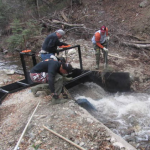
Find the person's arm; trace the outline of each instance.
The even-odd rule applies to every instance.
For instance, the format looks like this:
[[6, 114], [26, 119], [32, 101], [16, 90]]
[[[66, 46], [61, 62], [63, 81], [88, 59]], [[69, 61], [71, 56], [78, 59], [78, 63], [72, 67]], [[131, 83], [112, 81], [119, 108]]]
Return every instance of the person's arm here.
[[68, 45], [67, 43], [61, 42], [60, 41], [57, 37], [56, 42], [56, 44], [57, 46]]
[[106, 26], [106, 36], [108, 36], [108, 28]]
[[55, 73], [54, 75], [51, 71], [49, 74], [48, 72], [48, 82], [51, 93], [55, 93], [54, 81], [55, 79]]
[[55, 61], [49, 61], [48, 68], [48, 81], [49, 87], [51, 91], [51, 93], [55, 93], [55, 85], [54, 87], [55, 77], [57, 72], [59, 68], [59, 64]]
[[55, 39], [50, 38], [48, 43], [48, 47], [51, 48], [55, 46]]
[[62, 42], [59, 41], [58, 44], [58, 46], [60, 46], [64, 45], [65, 46], [69, 44]]
[[95, 36], [96, 45], [103, 49], [105, 47], [101, 45], [100, 40], [101, 36], [99, 32], [97, 32], [96, 31]]
[[106, 39], [105, 37], [106, 42], [108, 42], [110, 38], [108, 34], [108, 28], [106, 26]]

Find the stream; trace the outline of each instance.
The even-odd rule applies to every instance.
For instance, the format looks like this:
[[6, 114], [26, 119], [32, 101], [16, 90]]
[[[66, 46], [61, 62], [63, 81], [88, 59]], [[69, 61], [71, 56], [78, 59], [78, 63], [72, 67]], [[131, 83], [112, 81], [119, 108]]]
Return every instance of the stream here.
[[14, 70], [16, 73], [17, 71], [21, 73], [22, 72], [23, 74], [22, 64], [21, 66], [20, 56], [18, 55], [14, 57], [15, 56], [8, 57], [4, 57], [6, 56], [2, 54], [4, 53], [0, 53], [0, 70], [6, 69], [7, 70]]
[[150, 95], [145, 93], [118, 93], [114, 94], [106, 92], [99, 86], [94, 83], [88, 82], [87, 83], [81, 84], [70, 89], [69, 91], [74, 98], [74, 99], [78, 100], [79, 99], [86, 99], [95, 107], [96, 111], [90, 111], [90, 112], [95, 118], [101, 122], [115, 133], [119, 135], [136, 148], [141, 148], [145, 150], [149, 150], [150, 148], [149, 141], [150, 143], [150, 108]]

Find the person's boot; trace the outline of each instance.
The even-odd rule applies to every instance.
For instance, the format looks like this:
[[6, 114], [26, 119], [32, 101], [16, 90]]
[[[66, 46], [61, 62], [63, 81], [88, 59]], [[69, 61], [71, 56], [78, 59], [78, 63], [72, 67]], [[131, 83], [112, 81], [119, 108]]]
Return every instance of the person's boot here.
[[99, 52], [97, 55], [96, 53], [96, 65], [95, 69], [99, 69], [100, 56]]
[[37, 85], [33, 87], [31, 87], [31, 91], [35, 97], [38, 97], [40, 95], [35, 94], [39, 91], [45, 91], [48, 96], [50, 93], [49, 85], [47, 84], [40, 84], [38, 85]]
[[51, 105], [60, 104], [64, 103], [70, 100], [68, 99], [56, 99], [52, 98]]

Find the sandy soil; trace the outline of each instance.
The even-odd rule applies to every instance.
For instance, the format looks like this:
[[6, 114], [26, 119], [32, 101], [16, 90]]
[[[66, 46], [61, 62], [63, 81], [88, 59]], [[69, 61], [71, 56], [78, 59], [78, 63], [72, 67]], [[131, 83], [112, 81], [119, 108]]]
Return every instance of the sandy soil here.
[[44, 126], [51, 129], [59, 134], [77, 144], [85, 149], [94, 149], [92, 150], [101, 149], [111, 149], [111, 150], [123, 147], [130, 150], [134, 148], [129, 145], [123, 140], [117, 136], [113, 134], [110, 130], [91, 116], [86, 110], [82, 108], [73, 100], [67, 101], [69, 102], [63, 104], [51, 105], [51, 102], [48, 100], [43, 98], [45, 93], [41, 93], [40, 97], [35, 98], [31, 92], [30, 87], [19, 92], [8, 95], [5, 99], [0, 107], [0, 112], [1, 116], [0, 121], [1, 126], [0, 129], [0, 137], [2, 137], [0, 141], [0, 149], [3, 150], [5, 149], [8, 150], [14, 149], [28, 121], [31, 117], [36, 107], [37, 108], [19, 145], [19, 150], [32, 150], [36, 149], [51, 150], [60, 150], [64, 149], [73, 150], [78, 149], [77, 147], [59, 138], [46, 129], [45, 130]]

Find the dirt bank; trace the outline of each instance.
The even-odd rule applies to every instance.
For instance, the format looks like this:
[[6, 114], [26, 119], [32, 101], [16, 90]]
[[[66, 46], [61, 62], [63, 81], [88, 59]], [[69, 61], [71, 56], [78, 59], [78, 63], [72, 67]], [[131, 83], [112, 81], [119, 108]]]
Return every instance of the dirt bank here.
[[43, 127], [43, 125], [53, 130], [68, 139], [77, 144], [85, 149], [92, 150], [105, 149], [111, 150], [120, 149], [124, 147], [128, 150], [133, 150], [135, 149], [118, 136], [113, 134], [110, 130], [91, 116], [86, 110], [82, 108], [72, 100], [64, 104], [51, 105], [50, 101], [43, 98], [44, 93], [40, 93], [41, 95], [40, 97], [36, 98], [31, 94], [30, 87], [19, 92], [8, 95], [5, 99], [0, 107], [0, 112], [1, 116], [0, 121], [1, 126], [0, 131], [0, 138], [1, 136], [0, 144], [1, 150], [8, 149], [6, 150], [12, 149], [15, 147], [24, 129], [34, 110], [38, 103], [40, 103], [23, 137], [19, 146], [19, 150], [33, 150], [37, 148], [45, 150], [60, 150], [65, 149], [72, 150], [79, 149], [74, 146], [63, 140], [54, 135]]

